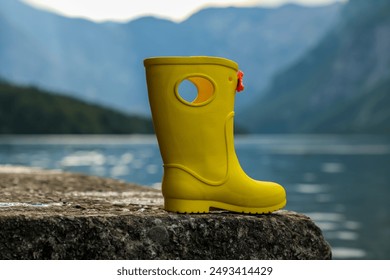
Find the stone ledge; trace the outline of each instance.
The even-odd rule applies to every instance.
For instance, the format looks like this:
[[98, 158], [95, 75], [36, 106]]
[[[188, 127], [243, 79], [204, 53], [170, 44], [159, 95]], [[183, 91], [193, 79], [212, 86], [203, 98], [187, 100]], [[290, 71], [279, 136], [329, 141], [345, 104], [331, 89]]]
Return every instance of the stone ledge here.
[[162, 209], [163, 199], [159, 190], [139, 186], [111, 179], [54, 171], [50, 171], [20, 167], [0, 167], [0, 259], [331, 259], [331, 250], [320, 230], [311, 219], [303, 215], [289, 211], [280, 211], [266, 215], [246, 215], [217, 211], [207, 214], [196, 214], [188, 215], [169, 213]]

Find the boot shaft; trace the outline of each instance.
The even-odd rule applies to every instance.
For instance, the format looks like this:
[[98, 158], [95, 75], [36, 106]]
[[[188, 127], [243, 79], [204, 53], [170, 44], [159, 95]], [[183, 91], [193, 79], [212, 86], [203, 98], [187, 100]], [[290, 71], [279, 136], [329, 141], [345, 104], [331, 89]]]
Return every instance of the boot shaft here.
[[[211, 57], [159, 57], [145, 60], [147, 82], [149, 98], [155, 130], [164, 164], [178, 164], [189, 167], [195, 172], [205, 177], [217, 180], [226, 176], [229, 150], [234, 154], [233, 137], [233, 129], [234, 101], [236, 92], [238, 67], [236, 63], [227, 59]], [[186, 100], [181, 91], [181, 83], [186, 80], [192, 82], [196, 87], [198, 94], [194, 100]]]

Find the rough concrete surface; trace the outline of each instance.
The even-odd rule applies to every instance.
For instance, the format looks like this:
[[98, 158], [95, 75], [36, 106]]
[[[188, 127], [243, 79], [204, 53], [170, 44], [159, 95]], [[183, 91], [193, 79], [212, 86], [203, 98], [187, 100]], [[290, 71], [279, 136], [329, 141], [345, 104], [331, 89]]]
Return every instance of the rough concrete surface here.
[[324, 239], [321, 231], [309, 217], [289, 211], [280, 211], [265, 215], [246, 215], [220, 211], [214, 211], [208, 214], [194, 214], [188, 215], [165, 212], [162, 208], [163, 199], [159, 190], [139, 186], [112, 179], [62, 172], [10, 166], [0, 166], [0, 259], [166, 259], [331, 259], [331, 248]]

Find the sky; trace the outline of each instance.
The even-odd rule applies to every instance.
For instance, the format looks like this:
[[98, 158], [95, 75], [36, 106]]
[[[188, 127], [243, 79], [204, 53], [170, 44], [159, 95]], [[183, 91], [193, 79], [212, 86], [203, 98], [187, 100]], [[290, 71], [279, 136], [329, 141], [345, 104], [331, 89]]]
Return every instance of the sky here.
[[206, 7], [216, 7], [235, 6], [239, 7], [252, 6], [275, 7], [287, 3], [297, 3], [307, 5], [320, 5], [343, 1], [346, 0], [141, 0], [137, 1], [131, 0], [20, 0], [35, 7], [44, 9], [61, 14], [65, 16], [74, 17], [79, 17], [99, 22], [104, 21], [112, 21], [123, 22], [146, 16], [154, 16], [178, 22], [184, 20], [197, 11]]

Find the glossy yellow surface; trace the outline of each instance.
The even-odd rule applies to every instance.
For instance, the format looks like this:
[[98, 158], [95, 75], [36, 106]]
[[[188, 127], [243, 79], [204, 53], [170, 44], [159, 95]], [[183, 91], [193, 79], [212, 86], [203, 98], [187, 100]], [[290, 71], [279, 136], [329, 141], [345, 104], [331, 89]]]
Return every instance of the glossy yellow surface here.
[[[216, 57], [157, 57], [144, 60], [149, 99], [155, 129], [164, 165], [164, 171], [162, 186], [166, 210], [181, 213], [209, 212], [210, 208], [218, 208], [236, 212], [253, 213], [267, 213], [283, 208], [286, 203], [286, 194], [284, 188], [276, 183], [255, 180], [246, 175], [240, 165], [235, 152], [233, 135], [234, 101], [236, 93], [238, 64], [230, 60]], [[184, 79], [194, 83], [198, 93], [197, 97], [191, 101], [184, 99], [179, 91], [179, 86]]]

